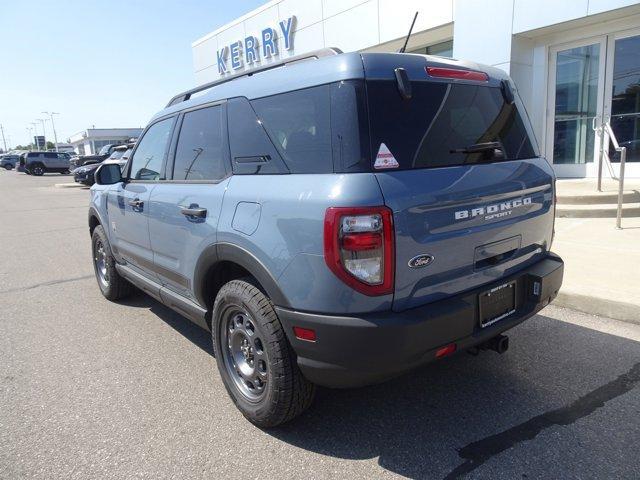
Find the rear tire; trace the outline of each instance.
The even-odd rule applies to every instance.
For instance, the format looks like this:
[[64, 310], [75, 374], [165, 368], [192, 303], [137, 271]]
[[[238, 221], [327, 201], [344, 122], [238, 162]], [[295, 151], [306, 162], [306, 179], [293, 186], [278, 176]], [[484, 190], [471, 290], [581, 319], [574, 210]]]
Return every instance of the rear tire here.
[[121, 299], [131, 294], [134, 288], [132, 284], [119, 275], [115, 266], [115, 260], [111, 252], [110, 246], [106, 235], [102, 226], [98, 225], [94, 230], [92, 236], [92, 250], [94, 270], [99, 287], [103, 296], [109, 300], [113, 301]]
[[7, 164], [3, 167], [7, 170], [12, 170], [13, 166], [11, 164]]
[[312, 403], [316, 387], [303, 376], [297, 365], [294, 353], [269, 298], [248, 279], [230, 281], [222, 287], [215, 299], [212, 318], [212, 334], [214, 350], [219, 372], [229, 395], [243, 415], [251, 422], [260, 427], [273, 427], [291, 420], [307, 409]]

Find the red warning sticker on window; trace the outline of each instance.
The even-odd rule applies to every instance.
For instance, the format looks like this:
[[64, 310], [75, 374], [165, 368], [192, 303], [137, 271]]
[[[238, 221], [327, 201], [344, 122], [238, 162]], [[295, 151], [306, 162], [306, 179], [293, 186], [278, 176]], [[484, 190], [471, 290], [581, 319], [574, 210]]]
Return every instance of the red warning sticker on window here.
[[398, 168], [399, 166], [398, 162], [385, 144], [381, 142], [376, 158], [374, 165], [374, 169], [383, 169]]

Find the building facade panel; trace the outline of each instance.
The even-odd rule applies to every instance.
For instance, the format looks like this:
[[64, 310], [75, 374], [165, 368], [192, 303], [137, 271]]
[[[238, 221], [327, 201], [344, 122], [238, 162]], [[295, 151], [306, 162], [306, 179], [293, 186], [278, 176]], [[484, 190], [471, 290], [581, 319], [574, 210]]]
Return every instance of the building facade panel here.
[[297, 20], [296, 29], [303, 29], [312, 25], [319, 23], [323, 21], [323, 0], [308, 0], [301, 2], [298, 0], [284, 0], [278, 4], [278, 7], [280, 20], [282, 20], [295, 15]]
[[[378, 0], [371, 0], [355, 7], [328, 18], [324, 22], [324, 42], [326, 46], [335, 46], [344, 51], [350, 51], [361, 50], [379, 43], [378, 14]], [[370, 26], [370, 28], [353, 28], [357, 24]]]
[[589, 0], [570, 0], [566, 1], [550, 0], [514, 0], [513, 25], [513, 32], [518, 33], [531, 30], [580, 18], [588, 15], [588, 8]]
[[485, 3], [472, 0], [456, 0], [456, 8], [457, 16], [454, 20], [454, 57], [468, 59], [494, 66], [505, 63], [510, 61], [511, 51], [512, 19], [513, 13], [513, 0], [492, 0], [490, 10]]
[[404, 38], [407, 34], [416, 11], [419, 12], [414, 28], [414, 32], [420, 32], [441, 26], [453, 22], [453, 0], [444, 0], [437, 2], [427, 2], [423, 0], [408, 0], [401, 2], [394, 0], [379, 0], [379, 17], [380, 43], [388, 42], [400, 38]]

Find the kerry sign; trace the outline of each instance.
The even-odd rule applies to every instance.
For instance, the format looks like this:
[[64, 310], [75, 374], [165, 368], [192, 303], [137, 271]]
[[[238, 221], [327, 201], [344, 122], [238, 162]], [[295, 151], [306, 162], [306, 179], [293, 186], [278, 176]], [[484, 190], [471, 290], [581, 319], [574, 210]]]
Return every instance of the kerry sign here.
[[293, 32], [295, 25], [296, 16], [292, 16], [279, 22], [277, 28], [268, 27], [261, 30], [259, 38], [252, 35], [248, 36], [242, 41], [238, 41], [224, 46], [217, 51], [217, 65], [219, 74], [222, 75], [243, 68], [245, 65], [249, 67], [262, 61], [280, 55], [280, 49], [289, 50], [293, 49]]

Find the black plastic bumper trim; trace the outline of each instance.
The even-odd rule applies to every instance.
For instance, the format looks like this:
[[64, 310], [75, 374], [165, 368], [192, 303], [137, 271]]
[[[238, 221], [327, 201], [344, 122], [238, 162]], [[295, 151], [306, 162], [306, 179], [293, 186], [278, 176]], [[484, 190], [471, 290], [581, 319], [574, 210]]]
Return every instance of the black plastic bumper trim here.
[[[457, 351], [462, 351], [484, 342], [528, 319], [554, 299], [562, 283], [564, 264], [559, 257], [551, 254], [544, 259], [512, 275], [470, 291], [416, 308], [400, 312], [386, 311], [354, 316], [334, 316], [303, 312], [275, 307], [290, 342], [298, 357], [298, 365], [309, 380], [320, 385], [338, 388], [354, 387], [380, 382], [435, 359], [435, 353], [438, 348], [449, 343], [457, 343]], [[479, 322], [478, 295], [493, 287], [512, 281], [516, 282], [516, 311], [508, 317], [488, 327], [481, 328]], [[293, 326], [314, 329], [318, 341], [310, 342], [297, 339], [293, 333]]]

